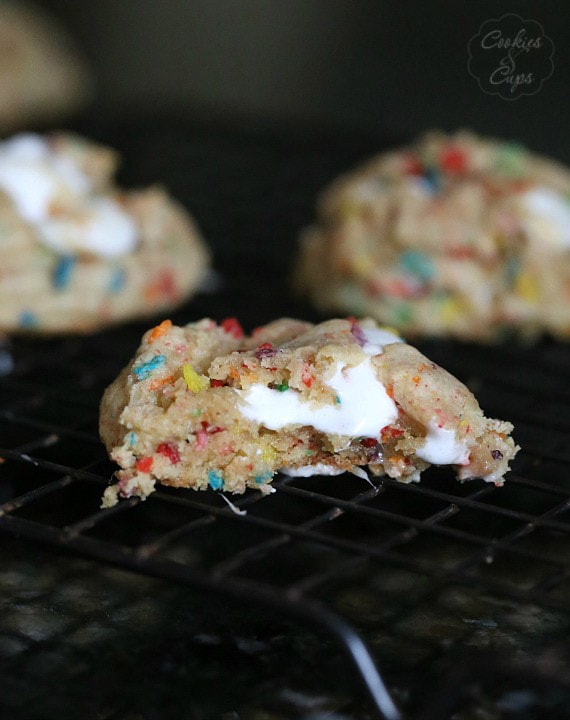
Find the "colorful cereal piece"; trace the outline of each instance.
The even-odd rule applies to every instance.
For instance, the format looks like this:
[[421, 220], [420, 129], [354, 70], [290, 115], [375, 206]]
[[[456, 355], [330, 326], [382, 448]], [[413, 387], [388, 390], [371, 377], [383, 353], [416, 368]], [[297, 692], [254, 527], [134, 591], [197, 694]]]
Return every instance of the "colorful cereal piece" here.
[[19, 324], [21, 328], [34, 328], [38, 326], [38, 321], [36, 315], [32, 312], [28, 310], [21, 311], [19, 318]]
[[183, 368], [183, 373], [187, 386], [190, 391], [196, 393], [210, 386], [210, 381], [206, 376], [198, 374], [190, 364], [185, 364]]
[[518, 275], [515, 282], [515, 287], [516, 291], [520, 297], [530, 302], [536, 302], [539, 298], [540, 294], [538, 285], [535, 279], [527, 272], [523, 272]]
[[255, 357], [260, 360], [267, 357], [271, 357], [275, 355], [277, 351], [276, 351], [271, 343], [267, 342], [259, 346], [255, 352]]
[[142, 473], [150, 473], [153, 464], [153, 460], [152, 456], [148, 456], [139, 459], [135, 461], [135, 466], [138, 471]]
[[438, 298], [438, 307], [441, 320], [444, 326], [452, 324], [461, 315], [462, 309], [461, 302], [456, 298], [449, 296], [443, 296]]
[[110, 293], [116, 294], [122, 291], [126, 284], [127, 275], [125, 269], [121, 267], [115, 267], [112, 271], [107, 288]]
[[139, 380], [145, 380], [153, 372], [164, 365], [166, 361], [165, 357], [161, 355], [156, 355], [154, 358], [133, 368], [133, 373], [137, 378]]
[[64, 289], [69, 284], [76, 261], [75, 257], [71, 255], [64, 255], [58, 261], [53, 271], [52, 280], [53, 287], [57, 289]]
[[428, 167], [425, 171], [423, 178], [426, 188], [430, 190], [432, 194], [437, 194], [441, 191], [442, 187], [442, 180], [441, 175], [438, 170], [434, 167]]
[[423, 252], [419, 250], [408, 250], [400, 255], [399, 261], [399, 265], [403, 271], [415, 277], [423, 282], [431, 280], [435, 273], [435, 269], [433, 261]]
[[222, 474], [219, 472], [214, 470], [210, 470], [207, 475], [208, 479], [208, 483], [211, 488], [215, 490], [220, 490], [223, 486], [224, 483]]
[[176, 443], [170, 442], [166, 442], [158, 445], [156, 450], [158, 454], [168, 458], [172, 464], [178, 464], [180, 461], [180, 454]]
[[466, 152], [459, 147], [449, 146], [442, 151], [440, 157], [440, 167], [446, 172], [452, 174], [460, 174], [466, 172], [468, 165], [468, 158]]
[[402, 157], [402, 161], [403, 171], [405, 174], [416, 175], [422, 175], [424, 171], [423, 163], [418, 159], [416, 155], [412, 153], [407, 153]]
[[168, 332], [172, 326], [172, 320], [166, 319], [158, 325], [153, 328], [148, 338], [148, 342], [151, 343], [155, 341], [162, 336]]
[[509, 143], [502, 143], [497, 149], [495, 157], [495, 166], [498, 171], [510, 176], [518, 176], [524, 173], [528, 155], [526, 148], [522, 144], [507, 142]]
[[258, 485], [266, 484], [272, 479], [273, 475], [273, 473], [269, 471], [268, 471], [254, 477], [254, 479], [255, 483], [260, 484]]
[[271, 446], [267, 444], [261, 451], [260, 455], [262, 462], [270, 464], [273, 463], [277, 459], [278, 455], [275, 449]]
[[393, 317], [393, 322], [398, 326], [405, 326], [410, 323], [414, 315], [414, 311], [410, 302], [398, 302], [394, 304], [392, 311]]
[[242, 327], [237, 318], [233, 317], [229, 317], [221, 321], [220, 325], [224, 330], [238, 340], [244, 336], [244, 332]]

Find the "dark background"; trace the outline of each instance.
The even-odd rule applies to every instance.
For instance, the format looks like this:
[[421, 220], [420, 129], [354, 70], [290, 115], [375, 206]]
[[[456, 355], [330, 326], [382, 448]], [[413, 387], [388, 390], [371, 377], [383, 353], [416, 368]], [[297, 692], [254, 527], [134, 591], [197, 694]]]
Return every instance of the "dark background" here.
[[[91, 65], [97, 84], [92, 110], [101, 120], [143, 111], [158, 114], [170, 112], [249, 123], [259, 120], [405, 139], [432, 126], [450, 130], [462, 127], [524, 142], [532, 148], [570, 162], [570, 139], [566, 128], [569, 108], [570, 16], [566, 2], [506, 2], [435, 0], [428, 2], [399, 2], [395, 0], [170, 0], [43, 0], [42, 4], [71, 32]], [[512, 101], [485, 94], [467, 69], [469, 39], [478, 32], [482, 22], [511, 12], [539, 23], [555, 45], [554, 72], [537, 94]]]

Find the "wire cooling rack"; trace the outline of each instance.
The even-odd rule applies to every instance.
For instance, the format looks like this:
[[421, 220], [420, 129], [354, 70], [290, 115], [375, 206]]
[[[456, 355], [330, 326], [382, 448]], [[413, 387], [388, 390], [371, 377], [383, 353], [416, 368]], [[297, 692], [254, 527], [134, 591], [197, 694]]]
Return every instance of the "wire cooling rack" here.
[[[99, 509], [100, 498], [114, 471], [97, 436], [98, 404], [103, 390], [133, 353], [147, 322], [84, 337], [45, 340], [15, 339], [0, 350], [0, 530], [211, 593], [231, 595], [237, 603], [258, 603], [326, 630], [337, 639], [361, 677], [379, 717], [435, 720], [469, 717], [469, 708], [488, 708], [491, 718], [563, 718], [570, 698], [570, 510], [570, 346], [545, 340], [536, 346], [479, 347], [451, 342], [424, 342], [419, 348], [472, 387], [487, 415], [513, 420], [520, 452], [502, 489], [478, 480], [459, 484], [445, 469], [428, 469], [420, 484], [405, 485], [385, 478], [367, 482], [352, 476], [277, 479], [273, 496], [252, 491], [232, 500], [239, 513], [229, 507], [217, 493], [161, 488], [145, 501], [130, 498], [107, 510]], [[195, 208], [206, 234], [216, 240], [223, 283], [217, 293], [200, 296], [172, 316], [174, 322], [187, 322], [206, 315], [217, 319], [236, 314], [250, 328], [281, 314], [310, 316], [310, 311], [287, 299], [282, 261], [290, 254], [294, 225], [309, 217], [313, 198], [307, 184], [314, 190], [347, 159], [329, 150], [288, 152], [271, 144], [215, 142], [203, 138], [189, 145], [210, 159], [185, 173], [178, 163], [179, 190], [185, 176], [198, 188], [197, 170], [248, 161], [251, 194], [259, 198], [261, 178], [271, 161], [281, 172], [270, 176], [274, 189], [262, 211], [251, 210], [253, 235], [245, 235], [247, 195], [229, 200], [239, 174], [222, 186], [227, 213], [222, 226], [216, 208], [187, 189], [187, 202]], [[147, 181], [145, 169], [131, 168], [132, 176]], [[270, 239], [281, 233], [289, 239], [275, 245]], [[164, 142], [172, 155], [179, 146]]]

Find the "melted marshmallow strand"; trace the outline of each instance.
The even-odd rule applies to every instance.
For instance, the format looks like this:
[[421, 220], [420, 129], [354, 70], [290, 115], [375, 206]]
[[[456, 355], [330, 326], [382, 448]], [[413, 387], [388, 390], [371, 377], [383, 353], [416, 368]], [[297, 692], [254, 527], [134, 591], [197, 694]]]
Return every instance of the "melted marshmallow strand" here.
[[[67, 156], [52, 149], [46, 139], [34, 134], [21, 134], [0, 144], [0, 189], [10, 197], [22, 219], [34, 226], [42, 243], [58, 253], [73, 253], [83, 251], [106, 257], [120, 256], [133, 250], [137, 240], [137, 229], [133, 220], [114, 199], [94, 195], [89, 177]], [[70, 213], [52, 213], [53, 207], [59, 201], [72, 208]]]
[[[385, 387], [377, 378], [369, 358], [351, 368], [338, 362], [334, 374], [325, 384], [335, 391], [337, 401], [336, 405], [317, 405], [302, 399], [300, 394], [295, 391], [283, 393], [260, 384], [253, 384], [247, 392], [241, 393], [244, 403], [242, 410], [244, 416], [272, 430], [277, 430], [289, 425], [305, 425], [330, 434], [358, 437], [378, 437], [379, 430], [394, 421], [399, 416], [396, 404], [388, 395]], [[395, 342], [401, 342], [400, 338], [387, 331], [374, 329], [363, 329], [365, 343], [362, 350], [369, 356], [382, 354], [384, 345]]]

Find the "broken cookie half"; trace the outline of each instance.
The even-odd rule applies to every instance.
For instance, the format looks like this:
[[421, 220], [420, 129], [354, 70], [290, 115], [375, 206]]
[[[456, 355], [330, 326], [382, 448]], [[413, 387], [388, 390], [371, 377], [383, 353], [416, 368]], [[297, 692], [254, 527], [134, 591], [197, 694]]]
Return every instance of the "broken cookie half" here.
[[242, 493], [249, 487], [270, 493], [272, 479], [277, 472], [300, 476], [338, 474], [347, 471], [362, 475], [364, 467], [375, 475], [385, 475], [406, 482], [419, 480], [421, 472], [430, 465], [453, 465], [459, 479], [480, 478], [500, 485], [516, 450], [510, 422], [485, 418], [474, 396], [462, 383], [393, 333], [372, 320], [336, 319], [317, 324], [282, 318], [245, 335], [238, 321], [232, 317], [219, 324], [209, 319], [175, 327], [168, 319], [146, 333], [132, 361], [106, 390], [101, 403], [100, 434], [112, 460], [120, 466], [116, 483], [105, 490], [103, 506], [113, 506], [119, 497], [149, 496], [157, 482], [172, 486]]

